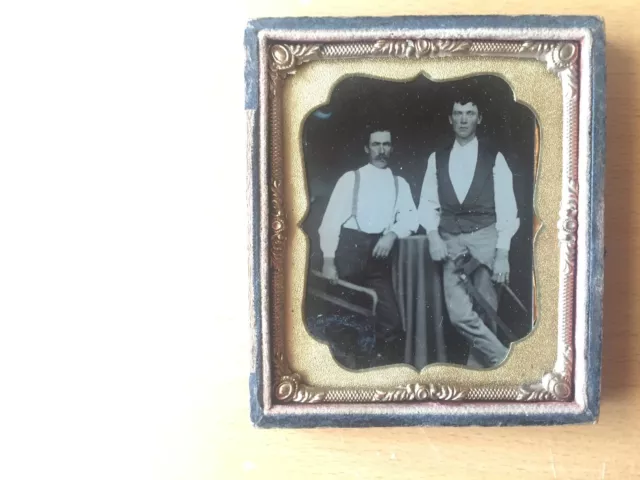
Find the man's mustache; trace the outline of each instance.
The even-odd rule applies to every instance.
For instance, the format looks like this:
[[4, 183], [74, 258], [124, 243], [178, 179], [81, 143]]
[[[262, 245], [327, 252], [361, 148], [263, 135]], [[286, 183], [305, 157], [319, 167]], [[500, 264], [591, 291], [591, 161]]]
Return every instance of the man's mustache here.
[[381, 153], [376, 156], [376, 159], [383, 159], [387, 160], [389, 159], [389, 155], [387, 154]]

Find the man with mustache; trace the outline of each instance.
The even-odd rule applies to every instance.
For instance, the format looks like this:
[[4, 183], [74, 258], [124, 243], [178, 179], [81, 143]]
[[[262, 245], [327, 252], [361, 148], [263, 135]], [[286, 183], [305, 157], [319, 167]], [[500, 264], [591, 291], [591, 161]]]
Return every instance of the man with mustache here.
[[386, 129], [372, 129], [367, 136], [367, 142], [364, 148], [369, 160], [366, 165], [354, 171], [349, 171], [340, 177], [332, 193], [319, 229], [320, 245], [323, 255], [323, 275], [331, 280], [344, 279], [373, 289], [378, 294], [378, 304], [375, 319], [376, 344], [375, 349], [378, 364], [404, 362], [404, 330], [391, 280], [391, 253], [397, 238], [407, 237], [418, 229], [417, 210], [408, 184], [403, 178], [393, 175], [389, 167], [390, 156], [393, 150], [391, 132]]
[[482, 264], [469, 280], [494, 311], [498, 307], [498, 297], [493, 283], [509, 283], [509, 251], [512, 238], [520, 226], [513, 186], [513, 177], [503, 155], [487, 141], [476, 137], [476, 128], [483, 120], [475, 99], [459, 94], [452, 106], [449, 120], [455, 135], [453, 143], [430, 155], [422, 189], [419, 209], [420, 221], [428, 234], [430, 255], [434, 261], [443, 261], [443, 275], [444, 295], [451, 323], [467, 340], [470, 346], [468, 366], [494, 367], [504, 359], [508, 351], [496, 335], [497, 326], [494, 320], [480, 316], [473, 301], [456, 271], [456, 259], [467, 252]]

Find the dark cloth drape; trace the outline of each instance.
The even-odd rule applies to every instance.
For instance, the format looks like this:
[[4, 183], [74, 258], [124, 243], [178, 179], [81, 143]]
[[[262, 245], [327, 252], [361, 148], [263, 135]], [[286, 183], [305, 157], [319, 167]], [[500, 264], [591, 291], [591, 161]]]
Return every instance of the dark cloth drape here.
[[418, 370], [431, 363], [448, 361], [446, 344], [448, 319], [444, 302], [441, 266], [431, 260], [428, 248], [428, 238], [423, 235], [418, 235], [398, 240], [396, 256], [393, 266], [392, 278], [400, 312], [406, 332], [405, 362], [414, 365]]

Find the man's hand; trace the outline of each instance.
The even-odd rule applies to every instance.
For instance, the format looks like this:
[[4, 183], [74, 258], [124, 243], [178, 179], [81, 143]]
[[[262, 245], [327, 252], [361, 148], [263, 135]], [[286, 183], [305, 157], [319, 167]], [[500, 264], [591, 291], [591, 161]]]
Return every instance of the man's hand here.
[[389, 255], [396, 239], [397, 235], [393, 232], [388, 232], [379, 239], [374, 248], [372, 254], [374, 258], [385, 258]]
[[322, 271], [323, 276], [329, 279], [330, 283], [335, 284], [339, 278], [338, 275], [337, 269], [334, 262], [334, 258], [325, 257], [324, 259]]
[[429, 249], [430, 255], [433, 261], [442, 261], [448, 257], [448, 251], [445, 243], [442, 239], [437, 231], [432, 231], [428, 233], [429, 245]]
[[493, 273], [492, 280], [499, 283], [509, 283], [509, 275], [510, 271], [509, 260], [509, 254], [508, 250], [500, 249], [496, 249], [496, 254], [493, 267]]

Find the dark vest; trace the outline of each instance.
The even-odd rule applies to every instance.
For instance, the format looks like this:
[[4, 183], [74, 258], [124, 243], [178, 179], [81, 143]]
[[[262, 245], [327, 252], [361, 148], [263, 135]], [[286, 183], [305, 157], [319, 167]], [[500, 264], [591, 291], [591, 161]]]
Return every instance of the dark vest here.
[[439, 229], [450, 234], [470, 233], [489, 226], [496, 223], [493, 170], [497, 153], [498, 151], [485, 142], [479, 140], [478, 151], [478, 158], [473, 179], [466, 197], [461, 204], [458, 200], [449, 175], [449, 160], [453, 145], [436, 152], [436, 171], [438, 186], [438, 192], [441, 210]]

